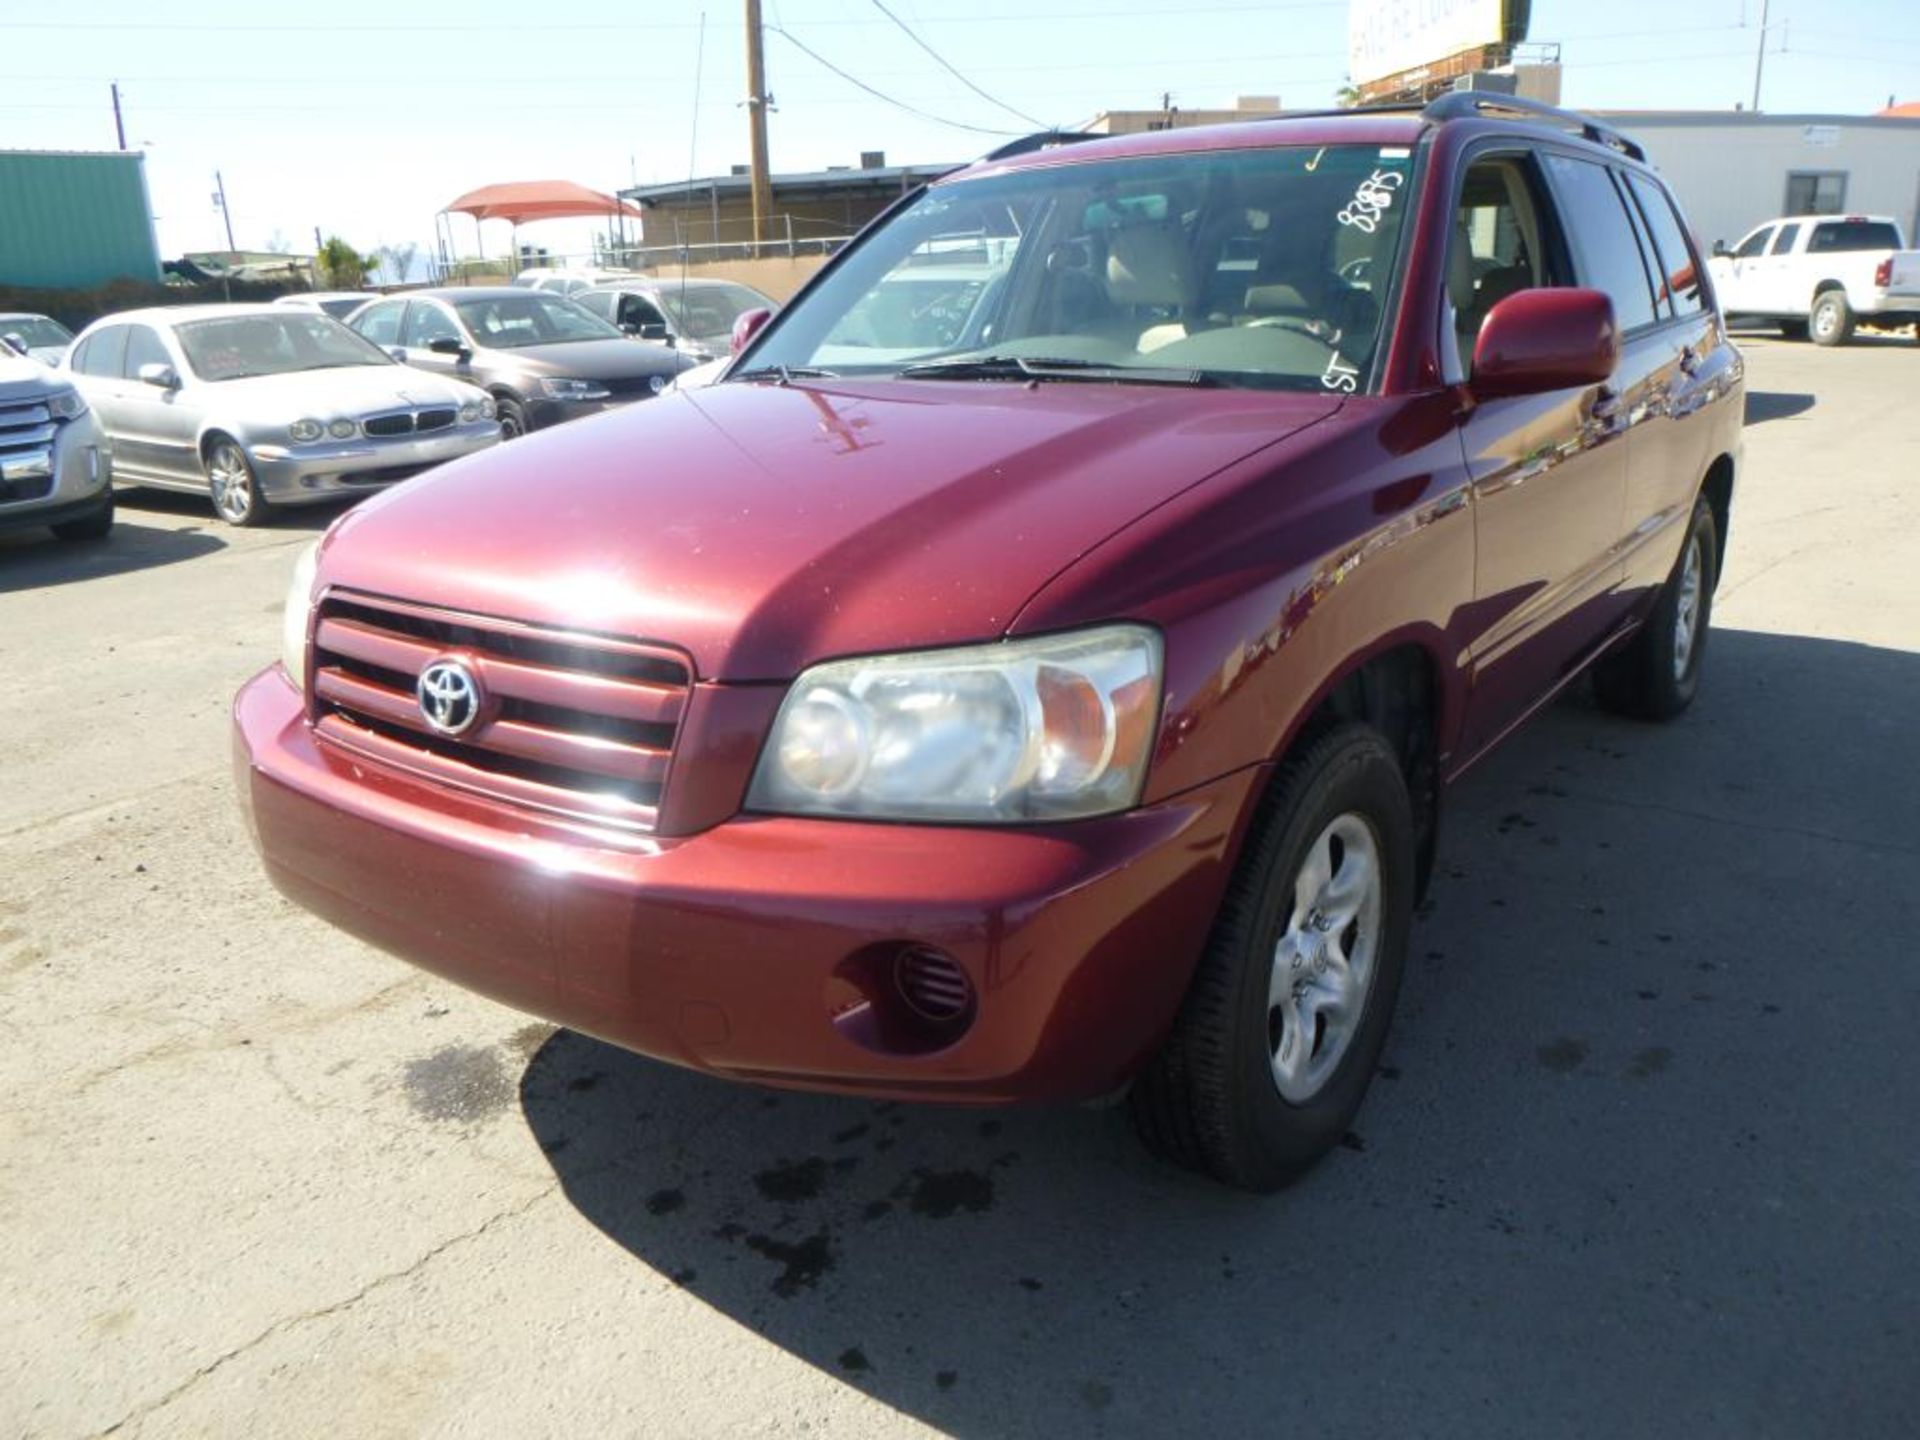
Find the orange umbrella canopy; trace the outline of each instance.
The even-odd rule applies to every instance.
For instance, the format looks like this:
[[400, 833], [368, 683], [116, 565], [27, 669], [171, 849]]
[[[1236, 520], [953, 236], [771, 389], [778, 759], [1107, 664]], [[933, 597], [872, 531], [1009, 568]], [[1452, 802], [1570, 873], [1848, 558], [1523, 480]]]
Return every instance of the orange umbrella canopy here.
[[481, 187], [458, 198], [445, 207], [445, 211], [470, 214], [477, 220], [504, 219], [516, 225], [535, 220], [575, 217], [597, 217], [620, 214], [639, 219], [642, 212], [614, 197], [566, 180], [546, 180], [504, 183]]

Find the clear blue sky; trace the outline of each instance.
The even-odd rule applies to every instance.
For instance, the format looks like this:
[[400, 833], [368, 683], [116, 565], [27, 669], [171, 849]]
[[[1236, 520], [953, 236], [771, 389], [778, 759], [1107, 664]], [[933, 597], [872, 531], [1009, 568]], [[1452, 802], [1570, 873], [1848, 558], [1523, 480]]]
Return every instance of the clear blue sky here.
[[[352, 6], [364, 19], [323, 19], [327, 7], [111, 0], [43, 7], [12, 0], [0, 25], [0, 147], [112, 148], [108, 81], [122, 82], [129, 143], [147, 146], [150, 186], [164, 252], [224, 247], [221, 219], [209, 199], [216, 167], [225, 177], [238, 245], [259, 248], [276, 236], [305, 251], [317, 224], [362, 246], [432, 239], [434, 212], [462, 191], [497, 180], [567, 177], [599, 188], [724, 171], [747, 156], [742, 4], [591, 0], [542, 5], [491, 0]], [[1188, 109], [1228, 105], [1237, 94], [1279, 94], [1288, 107], [1327, 105], [1346, 78], [1346, 0], [885, 0], [888, 8], [978, 87], [1024, 115], [1071, 125], [1103, 109], [1154, 107], [1165, 90]], [[1531, 39], [1562, 44], [1566, 104], [1599, 108], [1725, 108], [1750, 96], [1760, 0], [1534, 1]], [[1920, 5], [1913, 0], [1772, 0], [1763, 109], [1857, 113], [1920, 97]], [[767, 35], [775, 171], [855, 163], [861, 149], [884, 149], [893, 163], [961, 160], [993, 145], [995, 136], [920, 119], [859, 91], [777, 33]], [[986, 130], [1020, 132], [1033, 127], [964, 87], [868, 0], [764, 0], [766, 20], [862, 81], [933, 116]], [[583, 244], [583, 228], [562, 221], [522, 235], [556, 249]], [[487, 249], [504, 249], [507, 229], [493, 225]]]

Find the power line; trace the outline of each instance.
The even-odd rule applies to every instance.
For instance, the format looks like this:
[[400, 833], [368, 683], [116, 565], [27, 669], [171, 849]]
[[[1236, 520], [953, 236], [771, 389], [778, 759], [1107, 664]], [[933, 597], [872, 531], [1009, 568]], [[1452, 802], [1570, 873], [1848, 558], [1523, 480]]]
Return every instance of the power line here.
[[940, 66], [974, 93], [1000, 109], [1004, 110], [1038, 129], [1052, 128], [1047, 123], [1018, 110], [993, 96], [965, 76], [902, 21], [880, 0], [871, 0], [874, 6], [918, 47], [936, 61]]
[[948, 119], [917, 108], [876, 89], [824, 58], [783, 28], [768, 24], [765, 28], [774, 33], [830, 71], [869, 95], [905, 112], [931, 122], [970, 132], [1002, 137], [1019, 135], [1019, 132], [984, 127]]

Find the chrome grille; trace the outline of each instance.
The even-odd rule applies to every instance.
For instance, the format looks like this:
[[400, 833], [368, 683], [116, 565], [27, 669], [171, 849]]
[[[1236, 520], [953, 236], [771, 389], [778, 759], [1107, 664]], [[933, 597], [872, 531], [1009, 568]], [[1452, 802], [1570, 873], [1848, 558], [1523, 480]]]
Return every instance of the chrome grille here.
[[[321, 602], [313, 637], [310, 690], [317, 733], [331, 742], [435, 780], [539, 809], [642, 830], [652, 828], [693, 678], [687, 658], [665, 647], [463, 614], [348, 592], [332, 592]], [[433, 660], [457, 657], [473, 672], [486, 699], [479, 722], [456, 739], [430, 729], [415, 698], [418, 676]]]
[[415, 417], [415, 430], [420, 433], [432, 432], [451, 427], [457, 419], [457, 412], [450, 408], [431, 408], [418, 411]]
[[414, 428], [414, 416], [409, 412], [368, 417], [362, 424], [363, 432], [370, 437], [384, 438], [410, 434]]
[[54, 481], [52, 449], [60, 422], [54, 418], [44, 399], [0, 402], [0, 503], [40, 499], [51, 493]]

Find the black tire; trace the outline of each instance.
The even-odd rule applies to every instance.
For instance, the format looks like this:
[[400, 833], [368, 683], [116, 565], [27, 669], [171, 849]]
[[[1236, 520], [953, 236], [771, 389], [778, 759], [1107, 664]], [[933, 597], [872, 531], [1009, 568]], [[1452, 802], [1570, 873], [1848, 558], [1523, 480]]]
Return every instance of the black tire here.
[[[1718, 576], [1717, 522], [1711, 506], [1703, 496], [1697, 500], [1680, 555], [1645, 624], [1624, 647], [1601, 661], [1594, 671], [1595, 694], [1602, 706], [1616, 713], [1652, 721], [1667, 721], [1688, 709], [1697, 692], [1709, 638], [1712, 602]], [[1682, 663], [1679, 651], [1680, 612], [1685, 596], [1688, 564], [1698, 564], [1691, 622], [1692, 638]]]
[[1846, 344], [1852, 336], [1855, 326], [1855, 320], [1843, 290], [1833, 289], [1822, 292], [1817, 296], [1808, 322], [1811, 335], [1815, 344], [1824, 347], [1834, 347]]
[[1804, 341], [1808, 335], [1808, 321], [1803, 319], [1783, 319], [1778, 322], [1778, 328], [1782, 336], [1787, 339], [1799, 341]]
[[215, 435], [207, 442], [203, 463], [208, 479], [210, 497], [216, 514], [227, 523], [239, 527], [253, 527], [266, 523], [274, 508], [262, 493], [249, 457], [238, 442], [225, 435]]
[[[1136, 1127], [1148, 1146], [1171, 1161], [1233, 1186], [1260, 1192], [1276, 1190], [1306, 1171], [1345, 1135], [1364, 1097], [1388, 1029], [1403, 969], [1413, 909], [1416, 849], [1411, 803], [1398, 760], [1381, 735], [1364, 725], [1345, 723], [1283, 762], [1260, 806], [1183, 1005], [1166, 1042], [1135, 1082], [1128, 1099]], [[1297, 1102], [1283, 1098], [1275, 1072], [1274, 1015], [1267, 994], [1279, 944], [1295, 929], [1295, 882], [1310, 851], [1331, 827], [1356, 816], [1363, 821], [1377, 849], [1380, 890], [1371, 974], [1350, 1040], [1314, 1093]]]
[[496, 397], [496, 412], [501, 428], [501, 440], [505, 442], [525, 435], [530, 429], [525, 408], [520, 401], [510, 396], [501, 395]]
[[56, 524], [50, 527], [55, 537], [64, 542], [90, 542], [106, 538], [111, 531], [115, 517], [115, 505], [113, 492], [110, 486], [103, 494], [95, 510], [86, 516]]

